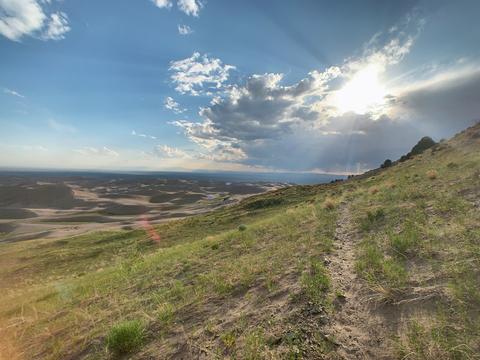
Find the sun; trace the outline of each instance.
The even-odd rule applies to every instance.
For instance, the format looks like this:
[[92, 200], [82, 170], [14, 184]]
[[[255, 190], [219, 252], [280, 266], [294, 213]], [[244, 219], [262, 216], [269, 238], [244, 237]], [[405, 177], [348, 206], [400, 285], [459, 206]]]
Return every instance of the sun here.
[[335, 106], [341, 114], [349, 112], [353, 112], [357, 114], [364, 114], [368, 112], [373, 111], [384, 105], [385, 101], [386, 90], [384, 86], [380, 81], [379, 76], [382, 69], [376, 65], [369, 65], [354, 74], [352, 78], [340, 89], [334, 94], [334, 104]]

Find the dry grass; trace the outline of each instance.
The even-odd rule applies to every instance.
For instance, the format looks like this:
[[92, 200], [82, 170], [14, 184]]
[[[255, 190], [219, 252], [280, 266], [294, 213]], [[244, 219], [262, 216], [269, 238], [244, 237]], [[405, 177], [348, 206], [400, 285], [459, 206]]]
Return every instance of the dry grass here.
[[385, 184], [385, 187], [389, 189], [393, 189], [397, 187], [395, 186], [397, 186], [395, 182], [391, 181], [387, 181]]
[[[156, 229], [163, 236], [160, 244], [152, 243], [142, 230], [93, 233], [69, 239], [0, 244], [0, 286], [8, 290], [0, 294], [0, 358], [14, 359], [15, 349], [32, 359], [45, 358], [105, 358], [107, 345], [111, 352], [138, 351], [141, 358], [195, 358], [191, 353], [176, 353], [183, 343], [193, 344], [212, 352], [212, 358], [325, 358], [333, 354], [326, 348], [310, 351], [316, 335], [294, 332], [306, 325], [291, 318], [292, 313], [303, 313], [305, 303], [314, 304], [316, 310], [325, 308], [336, 288], [329, 278], [331, 268], [322, 261], [326, 253], [332, 252], [340, 202], [346, 202], [351, 216], [349, 223], [363, 237], [356, 250], [355, 268], [370, 293], [364, 299], [389, 304], [391, 321], [398, 333], [384, 333], [385, 342], [397, 339], [399, 354], [390, 358], [421, 359], [475, 359], [480, 351], [480, 266], [478, 260], [478, 247], [480, 216], [476, 205], [480, 196], [478, 170], [480, 159], [479, 144], [458, 138], [447, 152], [427, 153], [419, 160], [409, 160], [385, 170], [381, 176], [348, 181], [339, 185], [292, 187], [248, 199], [242, 203], [203, 215], [159, 225]], [[127, 319], [141, 319], [145, 333], [129, 323], [118, 331], [115, 324], [121, 324]], [[432, 282], [446, 291], [432, 291]], [[421, 314], [430, 322], [424, 325], [417, 314]], [[322, 326], [314, 328], [323, 339]], [[399, 307], [418, 310], [401, 312]], [[383, 304], [373, 304], [381, 311]], [[439, 305], [432, 308], [432, 300]], [[314, 320], [308, 311], [308, 320]]]
[[431, 169], [426, 172], [427, 177], [431, 180], [433, 180], [437, 179], [438, 175], [438, 172], [435, 170]]
[[[42, 243], [40, 249], [26, 243], [0, 245], [0, 276], [15, 273], [15, 281], [10, 281], [7, 288], [17, 287], [14, 293], [0, 295], [0, 338], [13, 337], [27, 358], [42, 358], [41, 354], [49, 353], [51, 359], [79, 358], [80, 354], [88, 353], [88, 358], [104, 358], [106, 347], [112, 354], [138, 351], [153, 358], [193, 358], [192, 354], [175, 354], [178, 349], [172, 343], [190, 341], [203, 345], [205, 324], [210, 319], [222, 324], [215, 333], [214, 349], [223, 355], [225, 351], [241, 358], [258, 358], [275, 349], [265, 347], [263, 334], [269, 335], [269, 329], [262, 327], [271, 316], [270, 310], [262, 307], [267, 296], [280, 286], [285, 289], [285, 300], [278, 303], [277, 308], [301, 290], [303, 269], [309, 264], [305, 259], [317, 259], [330, 248], [335, 227], [336, 211], [323, 209], [324, 194], [318, 199], [318, 188], [306, 187], [302, 189], [290, 188], [249, 199], [241, 204], [207, 214], [161, 225], [156, 228], [163, 241], [157, 245], [144, 245], [148, 236], [141, 231], [90, 234], [80, 237]], [[248, 294], [250, 305], [243, 311], [245, 326], [237, 327], [235, 306]], [[145, 327], [145, 337], [139, 340], [136, 324], [128, 324], [115, 331], [126, 319], [143, 319]], [[2, 260], [12, 258], [13, 253], [18, 260], [13, 268]], [[232, 331], [236, 340], [219, 335]], [[279, 197], [283, 202], [266, 201], [273, 196]], [[250, 202], [269, 206], [251, 208]], [[115, 252], [115, 257], [107, 258], [104, 253]], [[222, 312], [218, 312], [218, 304], [223, 304]], [[28, 281], [35, 280], [35, 289]], [[0, 354], [4, 346], [0, 340]], [[45, 333], [56, 335], [46, 337]]]
[[335, 209], [336, 205], [336, 201], [335, 200], [331, 198], [328, 198], [324, 201], [323, 206], [324, 208], [328, 210], [332, 210]]

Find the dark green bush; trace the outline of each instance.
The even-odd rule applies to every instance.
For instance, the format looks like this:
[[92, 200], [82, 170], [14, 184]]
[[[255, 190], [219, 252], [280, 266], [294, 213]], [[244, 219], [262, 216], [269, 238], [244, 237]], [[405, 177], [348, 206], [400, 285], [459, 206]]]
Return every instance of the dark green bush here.
[[388, 159], [387, 158], [381, 166], [381, 168], [387, 168], [391, 166], [392, 166], [392, 160]]
[[284, 200], [280, 198], [267, 198], [263, 199], [259, 199], [249, 203], [246, 206], [247, 209], [254, 210], [259, 209], [276, 206], [280, 205], [284, 203]]

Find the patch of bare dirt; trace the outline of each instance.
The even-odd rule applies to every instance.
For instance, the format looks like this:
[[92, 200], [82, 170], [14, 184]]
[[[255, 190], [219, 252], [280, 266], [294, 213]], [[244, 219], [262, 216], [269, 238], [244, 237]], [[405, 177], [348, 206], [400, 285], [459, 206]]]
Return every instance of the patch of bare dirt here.
[[343, 202], [340, 207], [340, 213], [337, 223], [335, 239], [335, 251], [326, 259], [331, 276], [334, 291], [342, 295], [336, 297], [334, 312], [325, 328], [325, 333], [328, 338], [337, 345], [336, 354], [345, 359], [389, 359], [393, 357], [388, 350], [388, 329], [385, 323], [383, 314], [379, 314], [374, 304], [368, 301], [368, 291], [365, 284], [357, 275], [355, 271], [355, 250], [360, 238], [353, 225], [348, 205]]

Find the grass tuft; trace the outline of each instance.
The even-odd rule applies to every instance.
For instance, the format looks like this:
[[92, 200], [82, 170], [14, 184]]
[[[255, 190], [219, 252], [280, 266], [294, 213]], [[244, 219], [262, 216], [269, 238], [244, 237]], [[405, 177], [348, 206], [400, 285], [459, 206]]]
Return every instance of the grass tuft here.
[[419, 243], [419, 235], [415, 227], [410, 223], [408, 223], [404, 231], [398, 234], [390, 234], [389, 239], [390, 237], [390, 242], [392, 247], [397, 254], [404, 256], [415, 251]]
[[386, 257], [377, 243], [372, 239], [363, 242], [359, 256], [356, 263], [356, 269], [367, 281], [372, 289], [380, 295], [382, 300], [387, 302], [393, 299], [403, 288], [408, 278], [408, 274], [403, 264], [399, 259]]
[[336, 204], [334, 200], [330, 198], [328, 198], [324, 201], [323, 206], [326, 210], [333, 210], [336, 206]]
[[364, 232], [368, 232], [369, 231], [376, 226], [380, 224], [385, 217], [385, 213], [383, 209], [379, 208], [374, 211], [367, 211], [367, 216], [363, 219], [361, 221], [361, 227]]
[[318, 305], [323, 305], [325, 301], [327, 293], [330, 290], [331, 284], [329, 276], [327, 270], [323, 264], [323, 263], [317, 260], [311, 260], [310, 267], [308, 272], [304, 274], [303, 279], [303, 284], [306, 295], [309, 299], [309, 300]]
[[138, 320], [133, 320], [131, 321], [124, 321], [113, 326], [110, 330], [106, 338], [107, 349], [115, 355], [122, 355], [131, 353], [137, 351], [143, 344], [145, 333], [145, 328], [142, 322]]
[[428, 179], [433, 180], [437, 179], [438, 175], [438, 172], [437, 171], [432, 169], [433, 170], [428, 170], [426, 173], [426, 174], [428, 178]]

